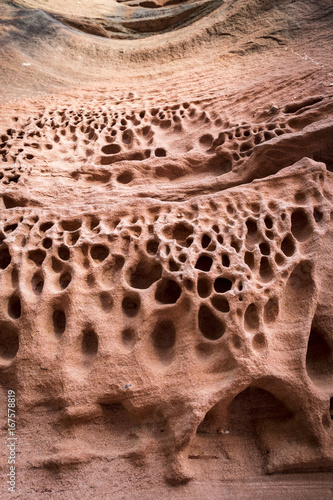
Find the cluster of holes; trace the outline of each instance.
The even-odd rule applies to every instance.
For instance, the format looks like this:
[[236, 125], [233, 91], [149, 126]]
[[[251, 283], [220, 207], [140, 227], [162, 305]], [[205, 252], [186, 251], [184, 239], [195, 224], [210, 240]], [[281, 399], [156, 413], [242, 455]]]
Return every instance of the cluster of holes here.
[[[226, 320], [223, 315], [231, 311], [231, 298], [237, 293], [241, 302], [244, 283], [233, 272], [233, 264], [241, 258], [251, 271], [256, 268], [263, 284], [269, 283], [274, 278], [275, 264], [280, 266], [297, 252], [297, 244], [307, 241], [313, 232], [314, 224], [322, 221], [323, 213], [318, 206], [313, 211], [312, 218], [307, 209], [301, 207], [283, 211], [278, 214], [261, 216], [260, 204], [252, 204], [251, 209], [253, 214], [245, 219], [243, 236], [230, 233], [225, 235], [217, 223], [210, 230], [206, 229], [198, 236], [192, 224], [186, 220], [165, 224], [161, 231], [162, 239], [154, 235], [154, 227], [149, 228], [150, 235], [141, 254], [134, 265], [125, 271], [127, 282], [133, 290], [125, 294], [121, 303], [123, 313], [130, 320], [138, 315], [141, 305], [140, 295], [134, 290], [147, 290], [155, 283], [154, 294], [157, 305], [173, 305], [178, 302], [183, 292], [180, 280], [188, 291], [195, 291], [195, 282], [189, 278], [183, 278], [183, 264], [190, 261], [197, 272], [197, 293], [202, 300], [197, 317], [199, 330], [206, 339], [215, 341], [221, 338], [226, 330]], [[53, 248], [51, 229], [56, 227], [72, 237], [79, 239], [82, 222], [79, 218], [62, 219], [55, 227], [53, 222], [45, 222], [38, 224], [43, 248], [27, 250], [27, 259], [36, 266], [31, 281], [32, 288], [36, 295], [41, 295], [44, 285], [44, 273], [42, 267], [47, 255], [47, 250]], [[163, 352], [167, 353], [164, 359], [169, 358], [176, 341], [175, 327], [172, 320], [157, 323], [152, 336], [154, 347], [161, 358]], [[65, 242], [55, 248], [58, 258], [51, 256], [52, 269], [59, 273], [59, 287], [64, 291], [72, 281], [71, 271], [66, 267], [73, 251]], [[243, 318], [245, 331], [257, 333], [254, 340], [261, 345], [265, 340], [259, 331], [260, 321], [257, 305], [253, 302], [245, 307]], [[92, 266], [87, 260], [89, 256], [94, 266], [109, 259], [110, 250], [107, 245], [96, 243], [85, 247], [86, 267]], [[18, 229], [18, 223], [6, 223], [0, 244], [0, 269], [6, 269], [11, 263], [11, 255], [5, 238]], [[276, 320], [279, 310], [278, 298], [273, 297], [263, 306], [263, 320], [268, 325]], [[54, 310], [52, 318], [55, 335], [61, 338], [66, 328], [66, 312], [59, 308]], [[18, 319], [21, 315], [21, 300], [16, 291], [10, 298], [8, 304], [8, 314], [11, 319]], [[98, 335], [89, 328], [82, 338], [82, 351], [93, 353], [95, 348], [88, 348], [83, 345], [98, 345]], [[110, 311], [114, 304], [109, 292], [100, 292], [99, 299], [103, 311]], [[128, 326], [122, 332], [123, 344], [134, 345], [136, 336], [134, 329]], [[180, 274], [177, 278], [164, 277], [161, 259], [163, 252], [168, 256], [169, 271]], [[235, 226], [234, 219], [238, 209], [230, 203], [226, 208], [226, 214], [231, 226]], [[142, 231], [137, 217], [132, 219], [131, 232], [139, 237]], [[195, 242], [199, 251], [194, 262], [185, 251]], [[126, 258], [110, 254], [119, 269], [123, 267]], [[98, 233], [99, 219], [91, 219], [91, 230]], [[87, 281], [94, 285], [94, 275], [90, 274]], [[276, 253], [276, 234], [281, 246]], [[176, 248], [178, 253], [177, 258], [169, 254]], [[211, 201], [211, 208], [216, 211], [217, 207]], [[217, 263], [216, 249], [220, 257]], [[251, 279], [251, 274], [243, 278]], [[209, 276], [213, 271], [214, 277]]]

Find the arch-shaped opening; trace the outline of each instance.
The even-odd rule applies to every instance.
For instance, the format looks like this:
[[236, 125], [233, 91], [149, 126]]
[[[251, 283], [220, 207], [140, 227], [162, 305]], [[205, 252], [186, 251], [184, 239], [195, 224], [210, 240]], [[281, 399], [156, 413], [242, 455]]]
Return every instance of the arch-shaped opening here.
[[256, 437], [258, 424], [267, 419], [281, 422], [292, 417], [292, 412], [286, 407], [284, 403], [267, 390], [257, 387], [248, 387], [237, 395], [232, 401], [228, 409], [228, 426], [232, 428], [234, 432], [245, 436], [250, 434]]

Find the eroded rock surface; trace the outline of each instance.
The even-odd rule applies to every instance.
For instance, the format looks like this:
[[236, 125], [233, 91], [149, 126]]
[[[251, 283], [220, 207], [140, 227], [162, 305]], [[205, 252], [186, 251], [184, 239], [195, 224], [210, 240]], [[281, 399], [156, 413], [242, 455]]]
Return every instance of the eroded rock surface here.
[[[87, 2], [54, 3], [24, 0], [4, 3], [1, 31], [4, 75], [18, 75], [12, 86], [1, 76], [4, 99], [0, 124], [0, 376], [3, 406], [9, 389], [16, 392], [18, 419], [17, 498], [97, 498], [109, 495], [116, 498], [191, 498], [285, 498], [285, 489], [304, 498], [330, 498], [333, 461], [333, 404], [332, 265], [333, 73], [329, 72], [329, 53], [321, 53], [299, 16], [293, 28], [290, 15], [302, 12], [315, 31], [325, 27], [333, 12], [329, 3], [293, 2], [210, 1], [202, 2], [98, 2], [90, 12]], [[328, 46], [330, 31], [318, 36], [324, 48]], [[7, 449], [1, 451], [6, 474]]]

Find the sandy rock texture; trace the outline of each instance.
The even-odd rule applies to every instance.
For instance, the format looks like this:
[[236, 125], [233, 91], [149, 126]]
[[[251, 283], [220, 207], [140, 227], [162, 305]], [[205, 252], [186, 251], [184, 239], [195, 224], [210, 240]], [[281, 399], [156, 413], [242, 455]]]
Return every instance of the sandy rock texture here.
[[[0, 15], [0, 339], [1, 498], [40, 499], [156, 499], [331, 499], [333, 494], [333, 71], [332, 63], [333, 7], [331, 0], [96, 0], [2, 0]], [[8, 391], [15, 391], [16, 491], [8, 492]]]

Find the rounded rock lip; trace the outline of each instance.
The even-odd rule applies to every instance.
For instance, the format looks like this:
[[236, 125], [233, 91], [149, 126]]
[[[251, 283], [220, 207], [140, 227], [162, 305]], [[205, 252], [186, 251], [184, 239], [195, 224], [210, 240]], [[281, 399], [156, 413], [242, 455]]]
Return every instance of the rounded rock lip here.
[[[167, 33], [191, 25], [195, 22], [218, 9], [224, 3], [210, 0], [198, 1], [192, 0], [185, 2], [168, 1], [158, 2], [151, 0], [134, 0], [128, 4], [118, 1], [115, 6], [106, 5], [101, 6], [99, 15], [91, 15], [91, 9], [83, 14], [82, 10], [74, 11], [63, 8], [52, 7], [46, 8], [37, 0], [34, 7], [42, 9], [49, 13], [55, 18], [70, 27], [86, 33], [105, 38], [130, 39], [144, 38]], [[127, 16], [130, 10], [131, 16]]]

